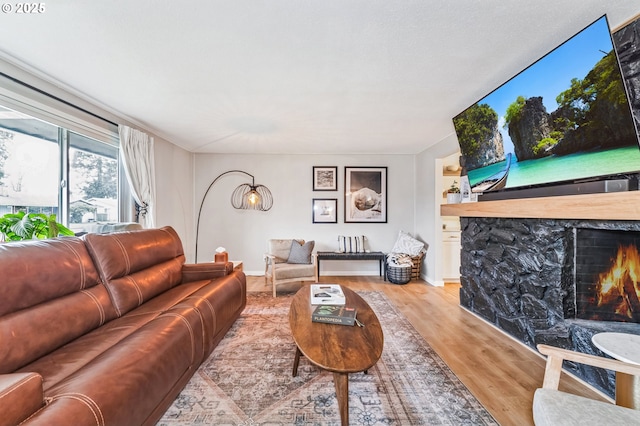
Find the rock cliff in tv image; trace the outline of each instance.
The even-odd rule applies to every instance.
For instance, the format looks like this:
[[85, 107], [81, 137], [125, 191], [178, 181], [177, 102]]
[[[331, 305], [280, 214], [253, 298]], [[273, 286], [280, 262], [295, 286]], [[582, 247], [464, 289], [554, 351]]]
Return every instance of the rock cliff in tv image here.
[[498, 123], [498, 115], [488, 104], [476, 104], [466, 110], [454, 119], [456, 129], [463, 154], [464, 166], [468, 169], [474, 169], [499, 162], [505, 160], [505, 156], [502, 135], [499, 130]]
[[[616, 62], [615, 54], [611, 51], [603, 57], [582, 80], [577, 78], [571, 80], [570, 87], [556, 96], [558, 108], [550, 114], [545, 108], [542, 97], [517, 97], [508, 107], [504, 115], [505, 127], [513, 144], [515, 156], [519, 162], [554, 155], [562, 155], [634, 145], [638, 143], [622, 81]], [[498, 125], [498, 113], [487, 104], [476, 104], [454, 119], [456, 127], [464, 130], [458, 136], [465, 159], [465, 166], [469, 169], [486, 166], [504, 160], [505, 153]]]

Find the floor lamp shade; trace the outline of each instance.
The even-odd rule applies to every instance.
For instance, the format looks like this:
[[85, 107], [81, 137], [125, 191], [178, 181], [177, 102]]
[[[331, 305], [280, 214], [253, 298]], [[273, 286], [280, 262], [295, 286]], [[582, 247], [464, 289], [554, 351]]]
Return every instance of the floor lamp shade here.
[[237, 209], [251, 210], [268, 211], [273, 205], [273, 198], [269, 189], [263, 185], [256, 185], [242, 184], [235, 189], [232, 194], [231, 199], [232, 206]]

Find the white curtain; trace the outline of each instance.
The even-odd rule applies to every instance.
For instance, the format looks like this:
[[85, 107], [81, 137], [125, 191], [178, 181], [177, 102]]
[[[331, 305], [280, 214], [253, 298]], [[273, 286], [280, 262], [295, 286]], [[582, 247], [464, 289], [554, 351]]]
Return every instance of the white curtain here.
[[156, 197], [154, 151], [154, 146], [153, 139], [143, 132], [123, 125], [119, 125], [119, 130], [121, 153], [127, 179], [130, 185], [134, 199], [139, 206], [138, 215], [138, 222], [145, 228], [155, 228]]

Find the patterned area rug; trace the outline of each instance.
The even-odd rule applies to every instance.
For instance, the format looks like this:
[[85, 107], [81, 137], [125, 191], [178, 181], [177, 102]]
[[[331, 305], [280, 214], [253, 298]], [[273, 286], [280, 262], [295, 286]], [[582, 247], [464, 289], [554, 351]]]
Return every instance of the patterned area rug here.
[[[281, 295], [274, 299], [270, 293], [250, 293], [245, 311], [209, 358], [201, 366], [158, 424], [162, 426], [177, 425], [340, 425], [340, 417], [331, 373], [318, 369], [302, 356], [297, 377], [291, 377], [295, 348], [288, 325], [288, 313], [292, 295]], [[351, 374], [349, 378], [349, 395], [350, 425], [496, 425], [497, 423], [382, 292], [358, 292], [375, 311], [382, 325], [384, 334], [384, 347], [381, 359], [368, 373]]]

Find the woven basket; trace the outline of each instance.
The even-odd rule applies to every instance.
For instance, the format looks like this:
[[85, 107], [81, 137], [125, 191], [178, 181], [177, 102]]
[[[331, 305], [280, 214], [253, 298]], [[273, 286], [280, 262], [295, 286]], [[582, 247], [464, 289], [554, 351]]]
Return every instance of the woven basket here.
[[416, 280], [420, 279], [420, 275], [421, 271], [422, 261], [425, 255], [425, 251], [423, 250], [417, 256], [413, 256], [412, 259], [411, 278], [412, 280]]
[[387, 264], [386, 271], [389, 282], [396, 284], [404, 284], [408, 283], [411, 279], [412, 271], [412, 267], [406, 266], [400, 267], [396, 266], [392, 266]]

